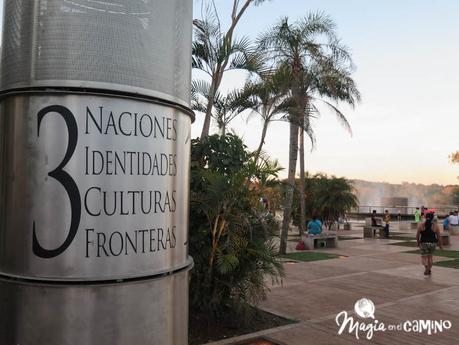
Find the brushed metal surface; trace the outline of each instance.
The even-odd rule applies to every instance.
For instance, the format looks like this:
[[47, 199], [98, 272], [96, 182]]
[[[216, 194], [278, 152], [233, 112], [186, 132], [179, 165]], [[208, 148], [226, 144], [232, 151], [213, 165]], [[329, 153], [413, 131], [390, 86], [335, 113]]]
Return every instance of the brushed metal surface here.
[[52, 285], [23, 283], [0, 279], [0, 344], [5, 345], [152, 345], [187, 345], [188, 315], [188, 270], [157, 279], [109, 285]]
[[4, 0], [4, 24], [1, 63], [0, 90], [43, 86], [96, 88], [145, 94], [165, 99], [189, 106], [190, 96], [189, 90], [191, 75], [192, 0], [116, 0], [106, 1], [84, 0]]
[[56, 95], [43, 93], [34, 95], [20, 95], [2, 99], [0, 106], [0, 274], [42, 280], [106, 280], [150, 276], [187, 266], [188, 205], [189, 199], [190, 117], [176, 109], [152, 103], [128, 99], [83, 95]]

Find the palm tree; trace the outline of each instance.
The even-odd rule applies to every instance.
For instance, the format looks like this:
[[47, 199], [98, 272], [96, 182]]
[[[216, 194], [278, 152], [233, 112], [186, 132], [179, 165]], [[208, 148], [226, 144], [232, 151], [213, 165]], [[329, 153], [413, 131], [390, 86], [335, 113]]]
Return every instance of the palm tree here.
[[216, 98], [214, 106], [215, 111], [212, 115], [216, 122], [219, 130], [219, 134], [223, 136], [226, 135], [227, 129], [231, 121], [232, 121], [242, 112], [247, 109], [240, 105], [238, 97], [240, 96], [236, 90], [227, 95], [220, 98]]
[[310, 117], [312, 113], [309, 109], [306, 109], [304, 113], [303, 122], [300, 126], [301, 128], [299, 135], [299, 144], [300, 166], [300, 211], [301, 209], [300, 218], [300, 224], [298, 228], [300, 236], [302, 235], [305, 230], [306, 220], [306, 216], [305, 211], [306, 207], [305, 190], [305, 165], [304, 158], [305, 154], [304, 149], [304, 133], [307, 132], [309, 137], [311, 140], [312, 147], [311, 150], [315, 147], [315, 138], [314, 133], [310, 124]]
[[[212, 109], [211, 116], [216, 121], [220, 136], [221, 135], [225, 135], [229, 123], [233, 120], [242, 112], [247, 109], [247, 96], [242, 91], [234, 90], [225, 95], [218, 92], [214, 95], [213, 101], [214, 105]], [[205, 112], [208, 99], [209, 99], [210, 85], [204, 81], [200, 80], [198, 81], [193, 81], [191, 87], [191, 101], [192, 109], [198, 111]]]
[[[325, 66], [327, 61], [338, 61], [334, 65], [351, 60], [347, 51], [340, 43], [335, 34], [335, 24], [328, 16], [316, 12], [293, 24], [288, 23], [288, 18], [283, 19], [273, 28], [260, 37], [259, 42], [260, 50], [268, 52], [272, 59], [290, 72], [291, 78], [291, 93], [296, 105], [294, 112], [290, 116], [290, 133], [289, 154], [288, 187], [286, 193], [282, 229], [281, 234], [280, 253], [285, 253], [286, 249], [287, 238], [291, 215], [295, 176], [298, 153], [298, 140], [299, 128], [310, 130], [309, 121], [310, 113], [304, 109], [311, 109], [304, 88], [307, 80], [316, 76], [308, 71], [313, 63], [322, 62]], [[305, 225], [303, 220], [300, 225], [300, 231], [303, 231]], [[304, 166], [301, 173], [304, 174]], [[300, 193], [304, 192], [302, 187]]]
[[276, 254], [275, 238], [278, 226], [274, 218], [266, 215], [259, 202], [260, 193], [247, 182], [255, 176], [255, 184], [264, 190], [276, 182], [276, 176], [279, 169], [275, 162], [266, 161], [259, 164], [255, 164], [243, 141], [235, 135], [229, 134], [225, 136], [211, 135], [203, 141], [195, 139], [191, 141], [192, 160], [190, 174], [190, 252], [195, 262], [195, 268], [191, 277], [190, 303], [193, 308], [214, 315], [228, 311], [228, 306], [241, 308], [258, 302], [265, 296], [268, 289], [268, 275], [275, 281], [283, 276], [283, 267]]
[[269, 124], [274, 121], [283, 120], [291, 105], [291, 100], [289, 97], [289, 75], [281, 68], [260, 75], [260, 79], [257, 83], [249, 82], [244, 87], [243, 93], [247, 98], [245, 108], [253, 110], [247, 119], [250, 119], [251, 115], [256, 114], [260, 116], [263, 122], [262, 132], [259, 145], [254, 154], [254, 159], [256, 163], [260, 156], [266, 137]]
[[226, 32], [222, 31], [219, 18], [215, 8], [215, 4], [211, 0], [211, 6], [207, 7], [207, 14], [203, 20], [194, 19], [194, 39], [192, 49], [192, 67], [204, 72], [210, 78], [210, 82], [208, 96], [204, 111], [205, 117], [201, 137], [202, 140], [209, 135], [212, 112], [215, 103], [214, 101], [221, 83], [224, 73], [230, 70], [239, 69], [250, 71], [256, 71], [261, 67], [260, 63], [261, 55], [251, 48], [250, 41], [246, 38], [235, 40], [233, 37], [235, 28], [241, 17], [250, 5], [258, 5], [266, 0], [246, 0], [241, 3], [241, 0], [233, 0], [233, 6], [231, 16], [231, 22], [230, 26]]
[[314, 197], [315, 208], [313, 212], [320, 215], [326, 224], [327, 222], [330, 226], [352, 208], [358, 206], [358, 200], [355, 194], [354, 188], [350, 182], [344, 178], [338, 178], [334, 176], [328, 177], [324, 175], [317, 174], [314, 178], [316, 182]]
[[[360, 99], [360, 95], [353, 80], [350, 76], [352, 64], [349, 58], [344, 59], [341, 57], [337, 58], [334, 56], [324, 56], [314, 60], [303, 75], [305, 77], [301, 85], [302, 94], [306, 107], [303, 112], [304, 116], [304, 120], [303, 129], [309, 132], [310, 138], [312, 133], [310, 118], [319, 115], [319, 111], [315, 104], [317, 102], [323, 102], [335, 114], [338, 120], [349, 133], [352, 134], [351, 128], [345, 116], [332, 102], [345, 102], [353, 107]], [[302, 223], [305, 224], [305, 199], [303, 195], [305, 174], [304, 173], [304, 131], [301, 131], [299, 140], [300, 160], [300, 194], [303, 194], [301, 198], [301, 209]]]

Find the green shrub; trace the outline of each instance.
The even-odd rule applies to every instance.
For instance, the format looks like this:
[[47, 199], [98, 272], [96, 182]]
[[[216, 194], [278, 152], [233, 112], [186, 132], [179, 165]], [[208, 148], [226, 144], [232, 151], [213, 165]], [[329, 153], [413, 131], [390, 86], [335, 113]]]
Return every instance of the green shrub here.
[[189, 251], [195, 262], [195, 267], [191, 274], [190, 297], [190, 305], [193, 310], [210, 313], [217, 316], [229, 307], [235, 310], [242, 310], [249, 304], [257, 303], [265, 297], [267, 289], [265, 277], [269, 276], [276, 281], [283, 275], [282, 265], [278, 259], [274, 237], [278, 232], [278, 224], [271, 215], [264, 210], [260, 197], [259, 189], [254, 187], [257, 176], [265, 176], [259, 169], [267, 169], [261, 165], [254, 164], [245, 146], [237, 136], [229, 134], [225, 136], [212, 135], [202, 142], [196, 139], [192, 141], [190, 228]]
[[[334, 221], [336, 221], [352, 208], [358, 206], [358, 200], [354, 193], [354, 189], [350, 181], [344, 178], [340, 178], [333, 176], [329, 176], [322, 174], [317, 174], [312, 176], [307, 175], [305, 179], [306, 219], [311, 219], [315, 214], [326, 224], [330, 224]], [[296, 181], [297, 190], [295, 190], [292, 211], [293, 224], [298, 225], [300, 221], [300, 203], [299, 194], [300, 182]]]

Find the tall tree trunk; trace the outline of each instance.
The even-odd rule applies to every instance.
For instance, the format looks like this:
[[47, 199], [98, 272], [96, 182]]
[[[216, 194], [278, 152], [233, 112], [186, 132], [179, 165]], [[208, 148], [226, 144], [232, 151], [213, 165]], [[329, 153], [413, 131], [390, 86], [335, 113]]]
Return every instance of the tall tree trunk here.
[[222, 124], [224, 125], [222, 126], [220, 132], [221, 130], [221, 136], [225, 136], [226, 134], [226, 124]]
[[264, 121], [261, 138], [260, 143], [255, 153], [255, 158], [254, 156], [255, 163], [257, 162], [261, 153], [262, 148], [264, 144], [265, 138], [266, 136], [269, 123], [268, 121]]
[[285, 254], [286, 250], [287, 240], [290, 223], [294, 189], [295, 189], [295, 177], [297, 161], [298, 151], [298, 127], [296, 123], [290, 121], [290, 134], [289, 157], [288, 184], [287, 187], [284, 205], [283, 220], [281, 233], [280, 246], [279, 250], [280, 254]]
[[300, 167], [300, 194], [299, 192], [300, 200], [300, 220], [299, 231], [300, 237], [304, 233], [305, 229], [306, 222], [305, 211], [305, 173], [304, 150], [304, 129], [300, 127], [299, 142]]
[[200, 140], [201, 142], [206, 138], [209, 136], [211, 120], [211, 117], [216, 90], [218, 90], [218, 88], [220, 84], [220, 82], [218, 74], [213, 77], [213, 78], [209, 91], [209, 95], [207, 100], [207, 104], [205, 117], [201, 134]]
[[[291, 113], [290, 126], [289, 166], [288, 175], [288, 184], [285, 198], [283, 218], [280, 246], [280, 254], [285, 254], [289, 227], [290, 225], [293, 198], [293, 194], [295, 189], [295, 179], [298, 151], [298, 131], [299, 117], [302, 111], [296, 111]], [[300, 82], [301, 64], [299, 59], [295, 59], [292, 65], [292, 93], [298, 107], [301, 99]]]
[[209, 136], [210, 127], [211, 119], [211, 115], [212, 107], [208, 107], [206, 113], [205, 117], [201, 134], [201, 139], [200, 137], [201, 142], [206, 138]]

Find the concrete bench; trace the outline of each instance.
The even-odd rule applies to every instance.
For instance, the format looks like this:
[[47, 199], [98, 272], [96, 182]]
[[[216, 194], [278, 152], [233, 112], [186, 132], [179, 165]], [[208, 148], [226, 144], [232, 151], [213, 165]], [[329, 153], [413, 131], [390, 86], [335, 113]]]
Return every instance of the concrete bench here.
[[337, 247], [337, 245], [338, 239], [336, 234], [330, 233], [325, 233], [327, 234], [313, 235], [303, 235], [302, 237], [302, 241], [304, 242], [306, 251], [307, 250], [309, 250], [317, 248], [333, 248]]
[[366, 238], [374, 238], [376, 233], [379, 234], [379, 237], [384, 237], [385, 235], [384, 228], [382, 227], [369, 226], [365, 226], [363, 229], [363, 237]]

